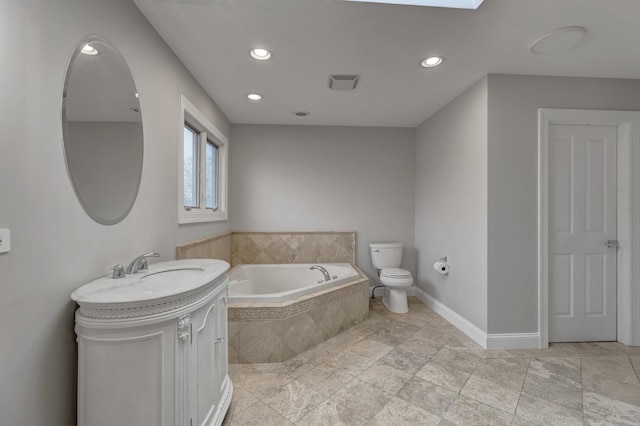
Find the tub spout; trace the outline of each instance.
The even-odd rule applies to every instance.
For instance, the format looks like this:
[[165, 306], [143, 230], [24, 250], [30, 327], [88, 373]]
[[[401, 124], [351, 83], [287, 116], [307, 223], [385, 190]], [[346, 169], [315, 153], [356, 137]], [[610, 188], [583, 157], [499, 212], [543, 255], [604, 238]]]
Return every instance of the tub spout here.
[[311, 270], [318, 270], [322, 272], [323, 273], [325, 282], [329, 281], [333, 278], [331, 276], [325, 268], [319, 265], [314, 265], [309, 268]]

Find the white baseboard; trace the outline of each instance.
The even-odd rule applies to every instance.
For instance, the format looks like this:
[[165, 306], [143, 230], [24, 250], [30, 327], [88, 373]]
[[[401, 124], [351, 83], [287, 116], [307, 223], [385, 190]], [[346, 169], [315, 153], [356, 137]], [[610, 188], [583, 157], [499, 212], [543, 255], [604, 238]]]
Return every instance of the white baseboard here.
[[439, 301], [434, 298], [418, 287], [412, 287], [416, 297], [485, 349], [489, 350], [512, 349], [535, 349], [539, 348], [539, 333], [516, 333], [494, 334], [487, 334], [475, 325]]
[[453, 325], [460, 330], [485, 349], [487, 348], [487, 334], [475, 325], [454, 311], [431, 296], [421, 289], [416, 287], [415, 292], [415, 296], [437, 313], [447, 320]]
[[487, 337], [487, 350], [529, 349], [539, 349], [539, 333], [535, 333], [516, 333], [494, 334], [489, 334]]

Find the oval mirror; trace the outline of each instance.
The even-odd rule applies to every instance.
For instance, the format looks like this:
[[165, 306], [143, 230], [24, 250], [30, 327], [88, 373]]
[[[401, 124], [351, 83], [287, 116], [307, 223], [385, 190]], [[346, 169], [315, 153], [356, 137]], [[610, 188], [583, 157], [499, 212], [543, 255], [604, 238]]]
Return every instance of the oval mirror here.
[[67, 169], [76, 195], [87, 214], [98, 223], [109, 225], [118, 223], [125, 218], [133, 206], [137, 195], [142, 173], [143, 155], [143, 135], [140, 106], [133, 78], [124, 58], [112, 44], [98, 36], [90, 36], [83, 39], [75, 50], [67, 68], [63, 92], [62, 111], [63, 141]]

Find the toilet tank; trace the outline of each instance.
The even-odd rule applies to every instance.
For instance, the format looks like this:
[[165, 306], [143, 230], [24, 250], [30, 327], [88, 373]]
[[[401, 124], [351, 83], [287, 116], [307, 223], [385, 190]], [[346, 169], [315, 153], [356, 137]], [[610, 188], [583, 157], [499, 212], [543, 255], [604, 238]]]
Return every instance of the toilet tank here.
[[370, 243], [369, 245], [371, 253], [372, 262], [375, 269], [394, 268], [400, 267], [402, 259], [403, 243]]

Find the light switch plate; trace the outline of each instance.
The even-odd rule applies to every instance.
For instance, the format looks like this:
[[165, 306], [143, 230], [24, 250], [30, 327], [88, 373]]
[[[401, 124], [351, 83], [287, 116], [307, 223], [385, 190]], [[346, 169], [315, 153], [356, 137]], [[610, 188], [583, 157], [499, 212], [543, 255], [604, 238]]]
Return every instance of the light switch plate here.
[[5, 253], [10, 251], [10, 230], [8, 229], [0, 229], [0, 253]]

